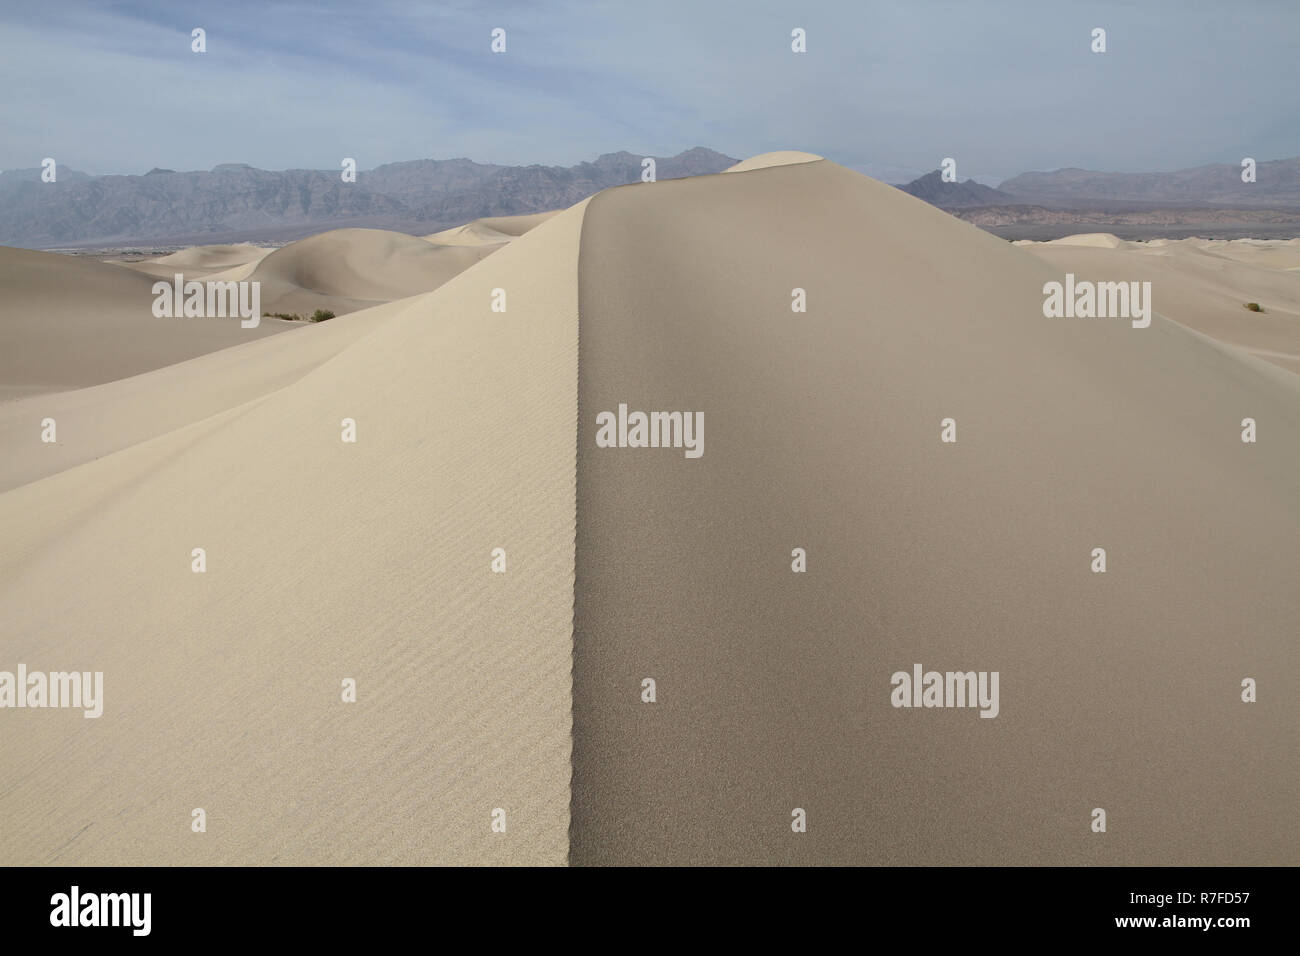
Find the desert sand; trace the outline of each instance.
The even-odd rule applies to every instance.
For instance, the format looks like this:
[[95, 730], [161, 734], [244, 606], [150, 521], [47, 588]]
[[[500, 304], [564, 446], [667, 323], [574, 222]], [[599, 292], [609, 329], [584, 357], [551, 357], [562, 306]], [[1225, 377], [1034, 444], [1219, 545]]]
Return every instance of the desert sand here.
[[[536, 223], [471, 224], [426, 252], [403, 241], [326, 234], [233, 266], [314, 294], [365, 298], [448, 263], [441, 287], [99, 385], [0, 404], [1, 668], [103, 670], [104, 716], [22, 709], [0, 712], [0, 861], [40, 864], [817, 863], [1298, 864], [1300, 843], [1290, 799], [1300, 784], [1294, 623], [1300, 610], [1300, 376], [1164, 315], [1175, 294], [1157, 288], [1153, 323], [1044, 319], [1042, 287], [1085, 254], [1114, 254], [1127, 270], [1139, 253], [1105, 244], [1015, 247], [903, 193], [808, 153], [755, 156], [731, 174], [619, 187]], [[1000, 714], [891, 707], [891, 674], [924, 667], [1001, 673]], [[706, 453], [595, 446], [595, 415], [619, 406], [704, 412]], [[1219, 256], [1223, 276], [1285, 277], [1285, 252], [1264, 267]], [[42, 361], [66, 362], [67, 331], [42, 343]], [[40, 444], [40, 418], [58, 417], [60, 445]], [[1242, 677], [1260, 680], [1259, 703], [1240, 702]], [[1249, 297], [1284, 311], [1284, 286]], [[1089, 832], [1092, 808], [1107, 808], [1109, 832]], [[1243, 445], [1239, 422], [1255, 417], [1260, 441]], [[1090, 572], [1092, 548], [1107, 549], [1107, 573]], [[791, 573], [791, 549], [807, 549], [807, 573]], [[191, 810], [207, 810], [207, 833], [190, 832]], [[357, 679], [357, 703], [340, 701], [342, 679]], [[791, 312], [791, 289], [806, 289], [808, 312]], [[791, 832], [791, 809], [807, 811], [808, 832]], [[506, 549], [507, 572], [491, 572], [492, 549]], [[956, 419], [957, 443], [939, 441], [946, 417]], [[357, 443], [340, 441], [342, 419], [356, 421]], [[640, 700], [645, 677], [657, 680], [657, 702]], [[507, 290], [507, 311], [491, 311], [493, 289]], [[493, 809], [506, 811], [507, 832], [491, 831]], [[207, 571], [191, 571], [192, 549], [202, 547]]]
[[[110, 383], [302, 326], [270, 316], [279, 313], [309, 318], [318, 308], [343, 315], [428, 292], [555, 214], [551, 213], [483, 220], [460, 229], [478, 228], [479, 242], [460, 236], [441, 241], [376, 229], [331, 230], [272, 250], [246, 244], [201, 246], [138, 262], [102, 262], [0, 246], [0, 285], [7, 293], [0, 303], [0, 401]], [[254, 329], [242, 329], [238, 319], [157, 319], [152, 312], [154, 282], [181, 274], [184, 281], [259, 281], [261, 323]], [[312, 346], [303, 347], [304, 354], [317, 354]]]
[[342, 314], [434, 290], [455, 275], [496, 250], [499, 246], [472, 247], [441, 245], [401, 233], [372, 229], [346, 229], [330, 231], [294, 242], [260, 260], [246, 278], [262, 282], [262, 300], [265, 311], [309, 315], [319, 308]]
[[[1125, 241], [1109, 234], [1085, 234], [1042, 243], [1023, 242], [1018, 245], [1056, 267], [1058, 281], [1067, 270], [1080, 279], [1095, 281], [1151, 281], [1154, 309], [1167, 317], [1292, 371], [1300, 372], [1300, 240], [1158, 240], [1150, 242]], [[1263, 312], [1252, 312], [1245, 307], [1250, 301], [1261, 305]]]
[[557, 214], [553, 211], [524, 216], [487, 218], [422, 238], [386, 230], [354, 228], [328, 231], [272, 250], [246, 245], [221, 245], [197, 247], [138, 263], [122, 263], [129, 268], [168, 279], [178, 271], [187, 277], [213, 281], [247, 280], [260, 282], [263, 312], [308, 316], [321, 308], [342, 315], [431, 291], [473, 264]]
[[556, 215], [558, 211], [554, 210], [526, 215], [482, 218], [467, 224], [438, 232], [424, 237], [428, 241], [443, 245], [465, 245], [469, 246], [488, 245], [508, 242]]
[[[105, 715], [93, 720], [71, 711], [7, 710], [0, 745], [0, 860], [31, 863], [564, 863], [568, 831], [578, 243], [583, 208], [577, 206], [436, 291], [139, 377], [110, 397], [117, 405], [61, 435], [107, 453], [64, 452], [75, 465], [0, 494], [0, 617], [7, 622], [0, 650], [9, 667], [103, 670]], [[236, 374], [254, 365], [226, 400], [205, 392], [147, 427], [135, 421], [139, 409], [176, 401], [183, 387]], [[15, 457], [41, 455], [36, 422], [12, 445]], [[490, 311], [491, 289], [509, 287], [508, 313]], [[507, 549], [508, 574], [490, 573], [495, 547]], [[357, 703], [341, 702], [342, 679], [357, 680]], [[191, 550], [206, 548], [207, 572], [192, 573]], [[340, 441], [343, 418], [357, 421], [357, 443]], [[207, 833], [190, 832], [194, 808], [207, 811]], [[507, 832], [492, 832], [491, 813], [505, 810]], [[291, 341], [314, 351], [308, 359], [283, 346]]]
[[220, 318], [160, 320], [152, 314], [154, 276], [116, 264], [0, 246], [0, 362], [0, 400], [106, 383], [293, 328], [295, 324], [265, 318], [257, 328], [242, 329], [239, 318]]
[[[13, 451], [0, 460], [0, 492], [151, 439], [267, 395], [289, 385], [335, 355], [389, 317], [405, 310], [411, 304], [400, 301], [304, 328], [301, 334], [256, 339], [128, 378], [91, 387], [0, 402], [0, 446]], [[57, 442], [34, 444], [31, 440], [47, 417], [55, 419]]]
[[135, 262], [123, 262], [117, 263], [127, 268], [160, 278], [171, 279], [178, 271], [190, 279], [209, 278], [217, 274], [236, 270], [242, 266], [253, 266], [273, 250], [248, 244], [196, 246], [166, 255]]
[[[1293, 625], [1300, 613], [1300, 379], [1158, 316], [1145, 331], [1114, 320], [1045, 320], [1041, 288], [1059, 269], [910, 197], [825, 161], [604, 191], [588, 206], [581, 255], [572, 863], [1296, 864], [1300, 850], [1290, 796], [1300, 783], [1293, 729], [1300, 721]], [[623, 402], [634, 408], [704, 410], [708, 450], [696, 461], [673, 449], [597, 449], [594, 416]], [[890, 676], [919, 662], [929, 669], [1001, 672], [1001, 715], [983, 720], [971, 709], [893, 709]], [[1242, 704], [1239, 684], [1250, 675], [1276, 691], [1266, 703]], [[1238, 440], [1246, 415], [1269, 431], [1255, 446]], [[1107, 834], [1089, 831], [1093, 807], [1109, 811]], [[1092, 548], [1108, 549], [1108, 573], [1090, 572]], [[807, 289], [808, 314], [791, 314], [792, 288]], [[940, 443], [940, 421], [955, 418], [958, 442]], [[792, 548], [807, 549], [808, 572], [792, 574]], [[643, 678], [657, 680], [657, 703], [640, 701]], [[807, 811], [808, 832], [792, 833], [792, 809]]]
[[760, 154], [746, 159], [723, 171], [727, 173], [734, 173], [787, 165], [796, 165], [820, 161], [824, 158], [816, 154], [800, 151], [786, 150]]

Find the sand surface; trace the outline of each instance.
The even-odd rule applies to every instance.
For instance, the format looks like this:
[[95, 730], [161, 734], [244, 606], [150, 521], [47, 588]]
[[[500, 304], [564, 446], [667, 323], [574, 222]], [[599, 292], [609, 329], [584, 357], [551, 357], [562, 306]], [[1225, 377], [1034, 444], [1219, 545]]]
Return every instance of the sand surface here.
[[[496, 224], [514, 233], [495, 243], [438, 243], [390, 231], [367, 229], [333, 230], [272, 250], [246, 245], [200, 246], [139, 263], [105, 262], [0, 246], [0, 285], [6, 293], [0, 304], [0, 404], [27, 397], [110, 383], [284, 331], [305, 328], [303, 323], [270, 317], [277, 312], [307, 318], [319, 309], [344, 315], [431, 291], [553, 214], [508, 218]], [[178, 275], [185, 281], [253, 281], [260, 282], [259, 327], [245, 330], [235, 318], [155, 318], [153, 283]], [[304, 358], [320, 354], [314, 346], [304, 346], [289, 361], [301, 369]], [[232, 383], [233, 394], [244, 394], [239, 383]], [[198, 390], [211, 392], [210, 383], [199, 383]], [[119, 443], [110, 428], [107, 444]], [[0, 418], [18, 414], [10, 408]]]
[[[0, 389], [92, 385], [0, 404], [0, 669], [104, 671], [105, 715], [26, 709], [0, 712], [0, 861], [39, 864], [817, 863], [1300, 864], [1295, 626], [1300, 610], [1300, 378], [1265, 352], [1293, 353], [1293, 244], [1007, 243], [898, 191], [804, 152], [755, 156], [729, 174], [615, 188], [559, 214], [481, 221], [426, 239], [360, 229], [321, 234], [264, 256], [205, 247], [172, 261], [210, 276], [259, 275], [285, 301], [352, 300], [355, 312], [287, 334], [216, 341], [184, 324], [162, 333], [147, 309], [150, 277], [138, 269], [0, 249], [0, 277], [11, 303], [0, 310]], [[1158, 316], [1142, 331], [1121, 320], [1045, 320], [1042, 287], [1066, 271], [1152, 280]], [[892, 673], [923, 668], [1000, 672], [1000, 713], [891, 707]], [[704, 412], [704, 450], [596, 448], [596, 414], [618, 408]], [[1240, 702], [1241, 678], [1260, 680], [1259, 703]], [[58, 419], [58, 444], [39, 442], [44, 417]], [[1089, 832], [1093, 807], [1108, 810], [1108, 833]], [[1245, 416], [1258, 420], [1259, 442], [1239, 441]], [[1091, 573], [1092, 548], [1107, 548], [1108, 572]], [[807, 549], [807, 573], [791, 573], [791, 549]], [[1227, 313], [1246, 294], [1269, 311]], [[342, 679], [357, 679], [357, 703], [340, 701]], [[207, 810], [207, 833], [191, 833], [191, 810]], [[791, 832], [792, 809], [807, 811], [808, 832]], [[340, 441], [342, 419], [356, 420], [357, 443]], [[790, 311], [794, 287], [806, 290], [808, 312]], [[946, 417], [956, 419], [958, 442], [939, 441]], [[657, 702], [640, 700], [645, 677], [657, 680]], [[490, 571], [496, 547], [506, 549], [507, 572]], [[206, 548], [207, 571], [190, 570], [196, 547]], [[507, 832], [491, 831], [493, 809], [506, 811]]]
[[784, 150], [760, 154], [746, 159], [723, 171], [729, 173], [741, 172], [786, 165], [794, 165], [819, 161], [824, 158], [812, 153], [790, 150]]
[[[1153, 242], [1123, 241], [1110, 234], [1089, 234], [1041, 243], [1017, 243], [1056, 268], [1058, 282], [1070, 271], [1079, 279], [1094, 281], [1149, 281], [1155, 310], [1184, 325], [1241, 348], [1291, 371], [1300, 372], [1300, 240], [1160, 240]], [[1258, 303], [1265, 311], [1256, 313], [1245, 308], [1248, 302]]]
[[330, 231], [292, 243], [261, 259], [246, 278], [261, 282], [263, 310], [275, 313], [310, 315], [317, 309], [327, 309], [339, 315], [432, 290], [501, 247], [497, 246], [468, 247], [440, 245], [402, 233], [370, 229], [346, 229]]
[[[62, 433], [110, 453], [0, 494], [2, 667], [103, 670], [106, 708], [98, 720], [65, 710], [7, 710], [0, 745], [0, 860], [39, 864], [564, 863], [568, 829], [576, 379], [578, 206], [430, 294], [301, 333], [317, 364], [295, 379], [304, 361], [270, 340], [247, 347], [240, 361], [267, 366], [240, 384], [223, 410], [203, 395], [165, 422], [141, 426], [133, 409], [171, 400], [178, 386], [163, 372], [134, 380], [135, 394], [113, 393], [102, 425]], [[229, 352], [199, 358], [180, 373], [196, 382], [232, 371]], [[491, 289], [508, 287], [508, 313], [490, 312]], [[498, 546], [507, 551], [507, 573], [490, 573], [490, 554]], [[357, 444], [339, 440], [343, 418], [357, 420]], [[342, 679], [358, 682], [357, 703], [341, 702]], [[207, 811], [207, 833], [190, 832], [195, 807]], [[190, 570], [194, 547], [206, 548], [207, 572]], [[119, 449], [131, 428], [157, 434]], [[490, 829], [495, 808], [506, 811], [506, 833]]]
[[[288, 386], [390, 317], [410, 307], [404, 300], [305, 327], [293, 335], [258, 339], [125, 379], [83, 389], [38, 395], [0, 404], [0, 445], [10, 451], [0, 462], [0, 492], [148, 440]], [[46, 418], [56, 421], [56, 443], [37, 441]]]
[[197, 356], [299, 327], [295, 324], [266, 318], [257, 328], [242, 329], [239, 318], [156, 318], [153, 313], [155, 277], [119, 265], [52, 253], [0, 246], [0, 382], [0, 399], [101, 384], [180, 362]]
[[[825, 162], [607, 190], [591, 203], [584, 226], [581, 283], [572, 861], [576, 863], [1297, 864], [1300, 851], [1292, 797], [1300, 783], [1294, 623], [1300, 613], [1300, 379], [1159, 318], [1145, 331], [1116, 321], [1044, 320], [1041, 289], [1058, 271], [1033, 256], [895, 190]], [[696, 461], [673, 449], [597, 449], [594, 416], [625, 401], [633, 409], [704, 410], [707, 451]], [[1000, 716], [985, 720], [969, 709], [893, 709], [890, 676], [919, 662], [927, 669], [1000, 671]], [[1274, 690], [1252, 706], [1238, 699], [1245, 675]], [[1268, 437], [1242, 445], [1238, 421], [1251, 415]], [[791, 288], [807, 289], [808, 314], [791, 314]], [[1090, 573], [1091, 548], [1108, 551], [1108, 573]], [[1090, 833], [1092, 808], [1108, 810], [1108, 833]], [[956, 418], [958, 443], [939, 442], [942, 418]], [[791, 549], [807, 549], [808, 573], [791, 573]], [[640, 701], [644, 677], [657, 680], [658, 703]], [[792, 833], [792, 809], [807, 811], [808, 832]]]
[[158, 278], [171, 278], [179, 272], [186, 280], [217, 281], [256, 281], [261, 283], [261, 312], [309, 317], [319, 308], [341, 315], [430, 291], [555, 213], [538, 215], [482, 220], [425, 239], [387, 230], [354, 228], [327, 231], [272, 250], [246, 244], [199, 246], [150, 260], [114, 264]]
[[247, 244], [196, 246], [166, 255], [136, 262], [119, 262], [118, 265], [156, 277], [171, 279], [178, 271], [190, 279], [209, 278], [235, 270], [242, 266], [252, 267], [274, 250]]
[[428, 241], [443, 245], [462, 245], [473, 246], [497, 244], [510, 241], [556, 215], [558, 211], [548, 211], [533, 214], [499, 217], [487, 217], [424, 237]]

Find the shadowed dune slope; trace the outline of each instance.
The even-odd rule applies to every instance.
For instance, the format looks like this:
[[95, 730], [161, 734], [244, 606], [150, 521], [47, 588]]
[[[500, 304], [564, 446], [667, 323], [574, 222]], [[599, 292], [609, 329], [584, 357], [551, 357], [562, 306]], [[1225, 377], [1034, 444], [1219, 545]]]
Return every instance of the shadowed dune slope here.
[[[1045, 320], [1042, 284], [1058, 276], [1052, 265], [893, 189], [825, 161], [607, 190], [589, 204], [582, 240], [571, 860], [576, 863], [1300, 864], [1300, 838], [1291, 805], [1300, 780], [1294, 729], [1300, 722], [1295, 624], [1300, 615], [1300, 379], [1158, 316], [1145, 331], [1120, 320]], [[705, 412], [704, 457], [691, 461], [680, 449], [596, 447], [596, 415], [628, 408]], [[1000, 715], [983, 720], [974, 708], [893, 708], [891, 674], [924, 670], [1000, 672]], [[1260, 680], [1259, 703], [1240, 701], [1242, 678]], [[1242, 418], [1258, 420], [1259, 443], [1241, 443]], [[1108, 811], [1108, 833], [1089, 831], [1094, 807]], [[807, 314], [791, 313], [792, 288], [806, 289]], [[958, 442], [940, 442], [941, 420], [955, 418]], [[807, 573], [791, 573], [793, 548], [807, 549]], [[640, 701], [645, 677], [657, 680], [657, 703]], [[1090, 571], [1096, 547], [1107, 549], [1107, 573]], [[807, 811], [807, 833], [791, 832], [793, 809]]]
[[293, 323], [264, 319], [257, 328], [243, 329], [238, 318], [157, 318], [152, 314], [154, 277], [114, 265], [56, 254], [0, 246], [0, 398], [95, 385], [137, 374], [296, 327]]
[[[564, 863], [569, 807], [578, 243], [584, 203], [551, 220], [435, 291], [373, 313], [368, 331], [299, 376], [292, 355], [260, 356], [291, 381], [269, 393], [270, 365], [244, 401], [217, 411], [196, 402], [191, 422], [0, 494], [0, 620], [0, 669], [104, 671], [104, 713], [95, 720], [69, 710], [8, 710], [0, 744], [0, 861], [31, 864]], [[135, 380], [132, 402], [167, 402], [176, 382], [160, 374]], [[509, 313], [490, 311], [493, 288], [509, 288]], [[506, 549], [508, 574], [490, 572], [493, 548]], [[207, 833], [190, 832], [193, 809], [207, 811]], [[343, 419], [356, 422], [356, 443], [341, 442]], [[341, 701], [343, 680], [356, 680], [356, 703]], [[206, 549], [206, 572], [192, 571], [194, 548]], [[492, 832], [492, 813], [506, 814], [507, 833]], [[126, 413], [105, 427], [126, 428]]]

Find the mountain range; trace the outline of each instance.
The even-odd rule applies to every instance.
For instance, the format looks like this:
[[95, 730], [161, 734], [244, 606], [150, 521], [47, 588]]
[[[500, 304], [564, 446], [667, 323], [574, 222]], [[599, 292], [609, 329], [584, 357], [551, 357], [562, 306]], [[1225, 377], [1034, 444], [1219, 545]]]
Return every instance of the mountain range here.
[[937, 206], [944, 207], [977, 206], [1016, 202], [1016, 197], [999, 189], [989, 187], [968, 178], [965, 182], [944, 182], [940, 171], [936, 170], [899, 187], [911, 195]]
[[1166, 172], [1140, 173], [1099, 172], [1074, 168], [1061, 169], [1051, 172], [1027, 172], [1002, 182], [998, 188], [1022, 201], [1056, 203], [1131, 201], [1137, 202], [1248, 206], [1300, 206], [1300, 157], [1256, 163], [1256, 182], [1243, 183], [1241, 165], [1216, 164]]
[[[572, 166], [510, 166], [479, 163], [465, 158], [396, 162], [358, 173], [355, 183], [344, 183], [338, 170], [264, 170], [240, 163], [224, 163], [205, 171], [150, 170], [147, 174], [97, 176], [60, 166], [56, 183], [42, 183], [38, 167], [0, 172], [0, 244], [40, 249], [134, 244], [206, 244], [242, 241], [290, 241], [331, 229], [363, 226], [423, 235], [482, 218], [519, 215], [566, 207], [606, 188], [641, 181], [643, 157], [623, 150]], [[994, 188], [969, 179], [947, 184], [935, 170], [897, 188], [969, 219], [975, 209], [998, 207], [997, 221], [1036, 222], [1069, 218], [1069, 211], [1103, 214], [1159, 209], [1300, 209], [1300, 158], [1258, 162], [1256, 183], [1242, 183], [1240, 166], [1218, 164], [1158, 173], [1114, 173], [1071, 168], [1019, 174]], [[669, 157], [655, 157], [657, 179], [668, 179], [715, 173], [735, 164], [736, 159], [702, 146]]]
[[[429, 233], [481, 218], [537, 212], [566, 207], [603, 189], [641, 180], [643, 156], [619, 151], [570, 167], [479, 164], [468, 159], [423, 159], [389, 164], [358, 173], [355, 183], [344, 183], [339, 170], [264, 170], [237, 163], [220, 164], [210, 170], [179, 172], [156, 168], [143, 175], [93, 176], [60, 166], [55, 183], [42, 183], [39, 168], [0, 172], [0, 244], [36, 248], [133, 243], [215, 243], [245, 240], [293, 240], [332, 228], [371, 227], [414, 233]], [[671, 157], [655, 157], [658, 180], [721, 172], [738, 160], [698, 146]]]

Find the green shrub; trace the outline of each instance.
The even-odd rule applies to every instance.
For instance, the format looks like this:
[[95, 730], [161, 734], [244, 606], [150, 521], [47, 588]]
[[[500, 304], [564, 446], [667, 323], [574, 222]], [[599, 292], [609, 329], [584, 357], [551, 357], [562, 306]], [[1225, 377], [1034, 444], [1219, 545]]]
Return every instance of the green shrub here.
[[264, 317], [272, 317], [288, 321], [295, 321], [320, 322], [336, 317], [334, 312], [328, 310], [318, 309], [309, 318], [295, 313], [277, 313], [263, 312]]
[[1245, 303], [1246, 308], [1254, 312], [1262, 312], [1264, 311], [1260, 305], [1256, 302]]

